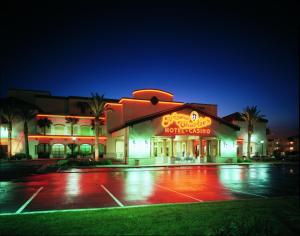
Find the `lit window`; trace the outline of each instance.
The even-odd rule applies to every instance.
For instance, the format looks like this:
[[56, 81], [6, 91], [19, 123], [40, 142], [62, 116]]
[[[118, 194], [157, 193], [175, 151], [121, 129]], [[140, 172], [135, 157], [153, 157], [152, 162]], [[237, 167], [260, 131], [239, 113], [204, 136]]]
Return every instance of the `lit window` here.
[[289, 141], [289, 144], [293, 144], [292, 140], [290, 143]]
[[294, 147], [291, 147], [288, 149], [293, 150], [294, 150]]
[[279, 142], [276, 142], [276, 144], [279, 144]]

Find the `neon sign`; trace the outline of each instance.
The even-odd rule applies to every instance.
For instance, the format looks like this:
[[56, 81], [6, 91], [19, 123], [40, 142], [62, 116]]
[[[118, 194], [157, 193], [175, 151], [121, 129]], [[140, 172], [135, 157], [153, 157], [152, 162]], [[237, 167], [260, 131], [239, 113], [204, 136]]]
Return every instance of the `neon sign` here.
[[212, 121], [210, 117], [204, 116], [205, 117], [200, 117], [198, 113], [195, 111], [191, 111], [190, 115], [174, 112], [170, 114], [163, 116], [162, 119], [161, 124], [164, 128], [164, 134], [167, 135], [209, 135], [211, 134], [211, 130], [207, 127], [211, 125]]
[[209, 126], [212, 123], [211, 118], [207, 117], [199, 117], [198, 113], [196, 111], [192, 111], [190, 115], [182, 114], [174, 112], [172, 114], [163, 116], [162, 123], [161, 123], [164, 128], [168, 127], [174, 123], [181, 129], [185, 129], [202, 128]]

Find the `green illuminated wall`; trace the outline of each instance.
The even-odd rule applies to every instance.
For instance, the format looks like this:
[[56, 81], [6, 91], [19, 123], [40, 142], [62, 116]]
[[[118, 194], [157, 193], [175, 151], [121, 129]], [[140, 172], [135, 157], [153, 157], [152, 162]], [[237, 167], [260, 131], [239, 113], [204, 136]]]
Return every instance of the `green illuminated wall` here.
[[146, 121], [148, 122], [143, 122], [130, 127], [129, 130], [128, 142], [129, 164], [133, 163], [135, 158], [136, 159], [140, 159], [142, 165], [143, 164], [150, 164], [154, 163], [154, 158], [151, 158], [151, 137], [154, 135], [153, 130], [154, 130], [152, 126], [151, 121]]

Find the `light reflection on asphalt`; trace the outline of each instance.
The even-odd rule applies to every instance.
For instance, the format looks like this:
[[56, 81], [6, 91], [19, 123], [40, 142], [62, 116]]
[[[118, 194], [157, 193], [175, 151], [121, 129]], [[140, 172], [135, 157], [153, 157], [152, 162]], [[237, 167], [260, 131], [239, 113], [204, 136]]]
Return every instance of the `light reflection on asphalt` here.
[[[255, 165], [228, 165], [180, 167], [140, 168], [115, 169], [111, 168], [93, 169], [84, 169], [83, 173], [75, 169], [67, 173], [55, 173], [35, 175], [13, 181], [0, 182], [0, 213], [14, 212], [21, 207], [40, 187], [44, 187], [23, 211], [32, 211], [108, 207], [117, 207], [118, 205], [112, 196], [125, 206], [150, 204], [196, 202], [192, 199], [200, 201], [216, 201], [265, 197], [293, 195], [298, 195], [299, 191], [298, 182], [299, 169], [297, 165], [281, 165], [257, 164]], [[109, 195], [100, 185], [104, 185], [111, 195]]]

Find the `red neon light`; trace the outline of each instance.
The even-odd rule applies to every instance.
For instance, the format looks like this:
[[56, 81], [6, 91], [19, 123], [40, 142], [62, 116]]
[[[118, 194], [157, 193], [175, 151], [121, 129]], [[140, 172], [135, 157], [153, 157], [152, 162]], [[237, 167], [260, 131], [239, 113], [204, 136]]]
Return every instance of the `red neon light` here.
[[[62, 115], [46, 114], [37, 114], [36, 117], [52, 117], [56, 118], [54, 117], [61, 118], [72, 118], [87, 119], [93, 119], [96, 117], [90, 116], [82, 116], [66, 115]], [[102, 119], [106, 119], [103, 117], [99, 118]]]
[[165, 91], [153, 89], [144, 89], [140, 90], [136, 90], [131, 94], [135, 95], [136, 93], [151, 92], [156, 92], [164, 94], [168, 96], [174, 97], [173, 96], [173, 94]]
[[237, 144], [242, 144], [244, 140], [242, 139], [237, 139]]
[[[134, 102], [147, 103], [151, 103], [151, 101], [147, 100], [138, 99], [130, 98], [124, 98], [120, 99], [119, 103], [121, 103], [125, 101]], [[157, 102], [160, 104], [176, 104], [181, 105], [184, 103], [180, 102], [174, 102], [162, 101]]]
[[106, 102], [105, 107], [109, 105], [110, 106], [114, 106], [114, 105], [118, 106], [122, 106], [124, 104], [116, 103], [107, 103]]
[[[77, 136], [61, 135], [30, 135], [27, 137], [34, 139], [34, 138], [41, 139], [47, 139], [51, 138], [53, 139], [58, 138], [69, 139], [73, 139], [73, 137], [77, 139], [95, 139], [95, 137], [93, 136]], [[106, 137], [102, 136], [98, 138], [101, 140], [105, 140], [108, 138]]]

